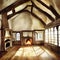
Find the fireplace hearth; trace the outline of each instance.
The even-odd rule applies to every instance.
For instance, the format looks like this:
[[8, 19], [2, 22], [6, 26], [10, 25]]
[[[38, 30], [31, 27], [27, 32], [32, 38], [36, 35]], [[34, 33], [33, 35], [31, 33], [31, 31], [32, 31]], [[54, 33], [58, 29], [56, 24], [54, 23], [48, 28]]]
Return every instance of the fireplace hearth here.
[[32, 45], [32, 40], [33, 39], [30, 38], [26, 39], [26, 43], [25, 41], [26, 45]]
[[32, 45], [33, 41], [32, 37], [27, 38], [29, 37], [24, 37], [21, 43], [23, 43], [21, 44], [27, 46], [28, 45]]

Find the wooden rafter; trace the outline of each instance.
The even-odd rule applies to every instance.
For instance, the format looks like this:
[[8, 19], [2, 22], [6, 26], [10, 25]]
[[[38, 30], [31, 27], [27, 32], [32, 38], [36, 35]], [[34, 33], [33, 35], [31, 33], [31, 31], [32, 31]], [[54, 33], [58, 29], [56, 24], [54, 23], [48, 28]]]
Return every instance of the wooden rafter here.
[[44, 3], [40, 0], [37, 0], [37, 1], [47, 8], [51, 11], [52, 11], [52, 12], [56, 17], [57, 20], [60, 16], [57, 12], [53, 7], [53, 6], [50, 5], [49, 7]]
[[35, 14], [33, 12], [31, 13], [32, 15], [33, 16], [39, 20], [44, 24], [42, 25], [46, 25], [46, 23], [40, 18]]
[[13, 11], [13, 13], [9, 15], [8, 16], [7, 18], [9, 19], [15, 15], [21, 12], [27, 8], [27, 7], [31, 7], [33, 5], [28, 5], [21, 10], [17, 12]]
[[[7, 7], [0, 11], [0, 15], [2, 11], [3, 12], [4, 10], [4, 12], [8, 12], [9, 11], [14, 9], [12, 8], [16, 9], [15, 8], [20, 5], [29, 1], [31, 1], [32, 3], [32, 0], [19, 0], [15, 2]], [[37, 0], [37, 1], [47, 8], [52, 11], [52, 12], [56, 17], [56, 19], [60, 18], [60, 16], [52, 6], [48, 7], [46, 4], [39, 0]], [[41, 11], [43, 10], [36, 8], [39, 10], [47, 16], [50, 20], [54, 21], [54, 18], [44, 11]], [[33, 3], [32, 4], [31, 13], [33, 10]], [[35, 4], [34, 6], [36, 7]], [[14, 14], [14, 11], [13, 12]]]
[[0, 11], [0, 13], [4, 11], [5, 12], [7, 12], [20, 5], [29, 1], [31, 0], [17, 0], [17, 1], [7, 7]]
[[[16, 10], [14, 10], [16, 7], [26, 2], [31, 1], [32, 2], [31, 13], [33, 10], [33, 6], [37, 9], [44, 14], [52, 21], [54, 21], [54, 18], [46, 12], [37, 7], [32, 1], [33, 0], [20, 0], [18, 1], [17, 1], [11, 5], [2, 10], [1, 12], [4, 11], [4, 12], [7, 11], [7, 12], [11, 10], [13, 11], [13, 16], [15, 11]], [[13, 9], [13, 8], [14, 8], [14, 9]]]
[[8, 18], [9, 19], [15, 15], [20, 13], [24, 11], [25, 10], [21, 10], [21, 11], [16, 12], [13, 14], [8, 15], [7, 19]]
[[52, 6], [50, 6], [50, 10], [55, 14], [56, 18], [56, 21], [59, 17], [60, 19], [60, 16]]
[[[8, 19], [19, 13], [24, 11], [25, 9], [30, 6], [31, 8], [31, 12], [30, 13], [36, 17], [38, 17], [37, 19], [40, 19], [43, 24], [46, 25], [45, 22], [42, 22], [44, 21], [37, 16], [33, 13], [33, 7], [34, 7], [39, 11], [41, 12], [48, 17], [51, 21], [55, 21], [55, 19], [49, 14], [41, 9], [37, 6], [36, 5], [32, 0], [21, 0], [17, 1], [11, 5], [7, 7], [0, 12], [4, 12], [2, 11], [7, 12], [11, 10], [14, 12], [6, 17], [8, 17]], [[23, 9], [21, 11], [15, 12], [15, 8], [20, 5], [29, 1], [30, 1], [31, 1], [32, 5], [30, 5], [28, 6], [28, 5]], [[51, 9], [53, 12], [53, 10], [46, 5], [42, 4], [43, 5], [47, 8]], [[39, 1], [40, 0], [38, 0], [38, 1]], [[27, 11], [28, 11], [28, 10], [27, 9]]]
[[32, 12], [33, 10], [33, 3], [32, 5], [28, 5], [21, 10], [22, 11], [15, 12], [14, 8], [12, 9], [13, 13], [7, 16], [8, 19], [19, 13], [25, 12], [24, 11], [27, 7], [31, 7], [31, 12], [29, 12], [27, 9], [28, 12], [32, 14], [33, 16], [34, 14], [34, 18], [35, 17], [41, 21], [44, 25], [46, 25], [44, 21], [43, 23], [43, 20], [37, 16]]
[[[32, 4], [31, 9], [31, 14], [33, 11], [33, 4]], [[31, 2], [32, 3], [32, 0]]]
[[25, 12], [27, 12], [32, 13], [30, 14], [39, 20], [44, 24], [42, 25], [46, 25], [45, 21], [44, 23], [43, 20], [33, 13], [29, 12], [31, 11], [25, 10], [20, 10], [22, 11], [15, 12], [15, 14], [14, 15], [12, 14], [8, 16], [10, 18], [17, 14], [20, 13]]
[[41, 12], [48, 17], [51, 21], [55, 21], [55, 19], [50, 15], [46, 12], [41, 9], [35, 5], [35, 4], [32, 0], [33, 5], [37, 10]]

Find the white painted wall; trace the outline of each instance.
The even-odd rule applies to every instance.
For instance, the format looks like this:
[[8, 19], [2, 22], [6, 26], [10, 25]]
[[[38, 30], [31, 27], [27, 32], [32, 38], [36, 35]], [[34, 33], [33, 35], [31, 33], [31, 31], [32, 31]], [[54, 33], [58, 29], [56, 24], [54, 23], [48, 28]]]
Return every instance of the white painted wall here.
[[15, 31], [28, 30], [33, 30], [37, 29], [41, 30], [39, 29], [44, 29], [44, 25], [37, 19], [34, 17], [29, 14], [31, 13], [25, 12], [22, 13], [17, 15], [13, 18], [11, 18], [9, 23], [10, 29], [14, 30]]
[[35, 29], [41, 30], [39, 29], [44, 29], [44, 26], [41, 22], [41, 21], [36, 18], [32, 16], [31, 15], [32, 21], [32, 28], [31, 26], [32, 30], [37, 30]]
[[22, 13], [17, 16], [13, 21], [13, 30], [19, 31], [22, 30], [30, 30], [32, 25], [32, 20], [29, 13], [25, 12], [26, 13]]

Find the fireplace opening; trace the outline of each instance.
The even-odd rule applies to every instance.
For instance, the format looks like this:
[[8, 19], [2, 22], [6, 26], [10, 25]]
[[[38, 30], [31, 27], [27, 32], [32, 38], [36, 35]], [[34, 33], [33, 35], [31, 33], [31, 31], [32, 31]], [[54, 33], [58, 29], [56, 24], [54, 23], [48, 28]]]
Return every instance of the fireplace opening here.
[[29, 37], [26, 41], [26, 45], [32, 45], [32, 39], [30, 38]]
[[10, 46], [10, 45], [9, 41], [7, 44], [6, 42], [6, 48]]

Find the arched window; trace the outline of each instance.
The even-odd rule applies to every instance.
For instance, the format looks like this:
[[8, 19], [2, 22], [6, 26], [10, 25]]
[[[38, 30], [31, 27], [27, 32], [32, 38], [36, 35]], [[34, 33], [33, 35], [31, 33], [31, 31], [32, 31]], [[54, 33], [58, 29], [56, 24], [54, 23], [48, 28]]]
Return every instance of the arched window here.
[[20, 39], [20, 33], [16, 33], [16, 40], [19, 41]]

